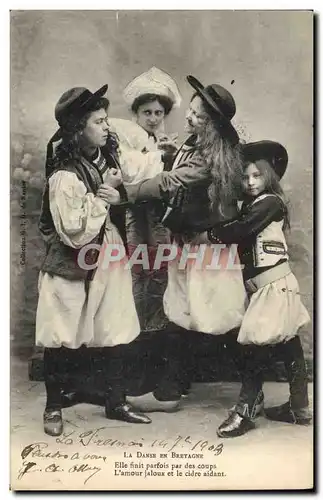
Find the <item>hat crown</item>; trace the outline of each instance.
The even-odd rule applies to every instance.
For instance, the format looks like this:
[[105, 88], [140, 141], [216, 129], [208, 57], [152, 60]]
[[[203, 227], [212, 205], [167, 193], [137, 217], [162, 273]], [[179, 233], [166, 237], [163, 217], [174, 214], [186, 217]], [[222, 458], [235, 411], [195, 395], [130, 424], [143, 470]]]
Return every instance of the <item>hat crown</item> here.
[[220, 110], [230, 121], [236, 113], [236, 105], [233, 97], [230, 92], [219, 84], [212, 84], [205, 87], [205, 90], [220, 109]]
[[70, 89], [62, 94], [60, 98], [55, 107], [55, 117], [59, 124], [67, 115], [74, 113], [76, 109], [78, 109], [87, 100], [93, 95], [87, 88], [83, 87], [76, 87]]
[[281, 144], [275, 141], [267, 140], [260, 141], [249, 143], [243, 145], [243, 155], [246, 162], [255, 162], [259, 160], [267, 160], [272, 167], [280, 178], [284, 175], [288, 164], [288, 153], [285, 147]]

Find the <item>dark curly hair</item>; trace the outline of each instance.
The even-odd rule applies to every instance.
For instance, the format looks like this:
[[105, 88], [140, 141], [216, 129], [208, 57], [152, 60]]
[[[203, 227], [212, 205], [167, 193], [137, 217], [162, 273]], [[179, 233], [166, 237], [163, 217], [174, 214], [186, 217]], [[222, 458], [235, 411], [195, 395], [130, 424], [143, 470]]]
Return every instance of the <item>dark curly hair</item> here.
[[136, 114], [140, 106], [144, 105], [144, 104], [153, 102], [157, 100], [159, 103], [164, 109], [165, 115], [167, 116], [170, 112], [173, 106], [173, 101], [169, 98], [167, 96], [163, 96], [156, 94], [147, 93], [140, 96], [136, 98], [132, 104], [131, 108], [132, 112]]
[[[80, 139], [81, 133], [84, 129], [88, 120], [88, 119], [92, 112], [102, 109], [108, 110], [110, 103], [107, 98], [102, 97], [96, 101], [90, 106], [85, 114], [79, 119], [73, 115], [69, 116], [64, 122], [60, 124], [62, 132], [62, 139], [56, 148], [53, 160], [53, 168], [62, 163], [66, 163], [72, 159], [79, 159], [81, 156]], [[118, 152], [118, 147], [119, 143], [117, 135], [109, 131], [106, 146], [111, 152]]]

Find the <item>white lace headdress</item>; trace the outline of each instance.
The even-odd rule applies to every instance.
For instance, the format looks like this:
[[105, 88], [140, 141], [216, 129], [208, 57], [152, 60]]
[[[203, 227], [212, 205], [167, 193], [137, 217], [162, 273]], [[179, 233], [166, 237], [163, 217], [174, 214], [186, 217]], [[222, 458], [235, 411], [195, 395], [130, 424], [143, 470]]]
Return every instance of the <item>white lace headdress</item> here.
[[127, 85], [123, 93], [124, 100], [130, 108], [135, 99], [144, 94], [154, 94], [169, 97], [173, 103], [174, 108], [179, 108], [181, 101], [181, 96], [177, 84], [170, 75], [156, 67], [152, 67], [146, 72], [138, 76]]

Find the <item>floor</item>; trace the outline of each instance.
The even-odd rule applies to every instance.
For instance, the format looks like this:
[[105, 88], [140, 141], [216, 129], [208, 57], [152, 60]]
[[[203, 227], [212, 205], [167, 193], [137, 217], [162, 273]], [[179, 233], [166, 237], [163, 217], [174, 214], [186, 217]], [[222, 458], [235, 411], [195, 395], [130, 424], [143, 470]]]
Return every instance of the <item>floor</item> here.
[[[239, 383], [194, 384], [190, 395], [182, 403], [180, 411], [173, 413], [151, 413], [152, 423], [148, 425], [134, 425], [105, 419], [103, 407], [87, 404], [80, 404], [63, 410], [64, 424], [64, 434], [58, 439], [43, 434], [42, 421], [45, 395], [43, 382], [29, 382], [27, 363], [19, 358], [13, 358], [11, 381], [11, 489], [16, 490], [207, 490], [274, 489], [310, 489], [313, 485], [313, 426], [305, 427], [268, 421], [263, 416], [257, 419], [256, 429], [238, 438], [222, 440], [217, 437], [216, 429], [227, 415], [227, 410], [235, 402], [239, 389]], [[288, 383], [267, 382], [264, 388], [266, 405], [279, 404], [288, 398]], [[311, 383], [309, 387], [312, 402], [313, 387]]]

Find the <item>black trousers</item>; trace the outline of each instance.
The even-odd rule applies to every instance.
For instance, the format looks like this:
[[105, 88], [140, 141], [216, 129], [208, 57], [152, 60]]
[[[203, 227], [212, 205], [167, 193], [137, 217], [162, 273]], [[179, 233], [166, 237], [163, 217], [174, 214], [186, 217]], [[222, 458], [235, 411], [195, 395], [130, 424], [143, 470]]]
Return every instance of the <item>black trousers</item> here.
[[61, 390], [68, 379], [71, 372], [77, 370], [79, 376], [84, 378], [94, 376], [97, 387], [101, 387], [111, 408], [125, 402], [125, 386], [124, 367], [127, 362], [128, 350], [128, 345], [118, 345], [120, 346], [102, 348], [101, 349], [82, 347], [78, 349], [69, 349], [65, 347], [55, 348], [45, 348], [44, 353], [44, 377], [47, 399], [46, 404], [46, 408], [52, 410], [61, 408]]
[[[194, 378], [196, 372], [197, 364], [198, 347], [205, 338], [213, 336], [190, 330], [186, 330], [172, 323], [169, 333], [161, 332], [159, 340], [158, 350], [164, 358], [164, 366], [162, 375], [156, 388], [153, 393], [157, 399], [162, 401], [179, 400], [183, 392]], [[237, 342], [237, 338], [239, 329], [233, 329], [224, 335], [218, 336], [217, 340], [225, 345], [232, 358], [233, 363], [240, 372], [244, 372], [242, 363], [243, 359], [243, 354]]]
[[236, 411], [242, 415], [250, 418], [254, 417], [256, 403], [263, 386], [264, 369], [268, 359], [268, 349], [277, 349], [277, 355], [284, 361], [287, 373], [290, 391], [290, 403], [293, 410], [303, 409], [307, 407], [309, 403], [308, 398], [308, 390], [306, 366], [300, 338], [297, 336], [286, 342], [283, 342], [274, 346], [241, 346], [237, 343], [236, 349], [237, 353], [237, 366], [241, 376], [242, 384]]
[[170, 324], [168, 330], [158, 333], [158, 338], [156, 343], [156, 347], [160, 355], [163, 359], [163, 367], [161, 376], [154, 391], [155, 397], [161, 401], [172, 401], [179, 400], [183, 392], [189, 385], [193, 377], [195, 365], [195, 357], [196, 343], [201, 335], [200, 333], [186, 330], [174, 324]]

